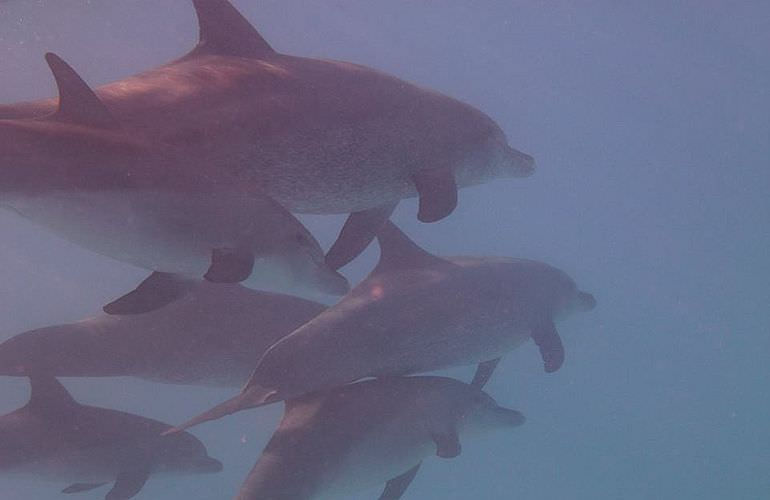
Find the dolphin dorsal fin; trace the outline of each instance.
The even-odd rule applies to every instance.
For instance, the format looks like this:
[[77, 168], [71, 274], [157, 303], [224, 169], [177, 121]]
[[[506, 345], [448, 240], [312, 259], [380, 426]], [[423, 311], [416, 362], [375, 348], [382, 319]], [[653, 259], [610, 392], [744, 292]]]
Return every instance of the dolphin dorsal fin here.
[[190, 55], [211, 54], [251, 58], [260, 58], [276, 53], [272, 48], [242, 14], [228, 0], [193, 0], [199, 24], [199, 43]]
[[380, 248], [380, 258], [374, 272], [378, 272], [402, 268], [425, 267], [439, 265], [445, 266], [454, 264], [444, 259], [429, 253], [421, 248], [410, 239], [391, 221], [387, 221], [377, 230], [377, 238]]
[[58, 110], [48, 118], [78, 124], [103, 128], [117, 128], [117, 122], [101, 100], [81, 77], [75, 71], [70, 65], [54, 53], [46, 53], [45, 58], [54, 76], [59, 92], [59, 103]]
[[26, 406], [31, 409], [46, 411], [48, 410], [55, 411], [64, 407], [70, 407], [78, 405], [63, 385], [53, 376], [45, 374], [30, 374], [29, 377], [31, 389], [30, 399]]

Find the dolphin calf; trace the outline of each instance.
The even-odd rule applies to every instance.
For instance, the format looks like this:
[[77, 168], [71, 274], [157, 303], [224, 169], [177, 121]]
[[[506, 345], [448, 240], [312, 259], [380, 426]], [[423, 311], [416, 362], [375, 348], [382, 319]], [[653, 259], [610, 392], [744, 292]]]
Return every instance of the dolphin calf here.
[[35, 374], [31, 376], [31, 397], [24, 407], [0, 417], [0, 474], [21, 474], [72, 483], [62, 493], [74, 493], [91, 490], [108, 483], [115, 482], [104, 498], [108, 500], [124, 500], [134, 497], [152, 474], [195, 474], [220, 472], [223, 464], [208, 456], [204, 444], [188, 433], [171, 436], [159, 436], [169, 426], [153, 420], [122, 412], [82, 405], [76, 402], [56, 379], [48, 375]]
[[[534, 161], [530, 156], [510, 147], [500, 127], [484, 113], [462, 102], [363, 66], [344, 62], [298, 57], [277, 53], [227, 0], [193, 0], [200, 27], [200, 42], [189, 54], [162, 67], [94, 89], [93, 94], [81, 85], [60, 100], [68, 106], [67, 116], [101, 128], [100, 137], [76, 138], [104, 150], [105, 128], [121, 126], [133, 138], [139, 137], [163, 148], [165, 158], [140, 167], [111, 168], [119, 151], [104, 152], [114, 160], [92, 158], [89, 166], [62, 168], [71, 177], [135, 184], [146, 178], [145, 169], [156, 174], [144, 184], [151, 186], [188, 182], [191, 177], [226, 190], [238, 187], [245, 198], [260, 189], [291, 211], [306, 213], [352, 213], [325, 259], [335, 270], [350, 261], [368, 244], [401, 198], [419, 196], [419, 220], [430, 223], [451, 214], [457, 203], [457, 189], [501, 177], [523, 177], [534, 173]], [[0, 107], [0, 118], [40, 117], [44, 112], [55, 112], [55, 100], [20, 103]], [[251, 261], [244, 250], [230, 243], [226, 251], [231, 268], [222, 279], [232, 279], [246, 273], [240, 261]], [[55, 156], [71, 155], [72, 127], [48, 132], [59, 141]], [[165, 205], [148, 207], [153, 213], [171, 202], [156, 192], [148, 197]], [[204, 211], [237, 210], [242, 214], [248, 207], [214, 205]], [[131, 147], [126, 138], [112, 147], [120, 150]], [[38, 149], [22, 148], [27, 155], [39, 156]]]
[[303, 500], [338, 499], [354, 491], [386, 483], [380, 500], [397, 500], [401, 497], [415, 476], [423, 459], [434, 454], [443, 458], [453, 458], [461, 453], [460, 437], [472, 437], [480, 433], [509, 429], [524, 424], [524, 416], [519, 412], [501, 407], [488, 395], [476, 387], [445, 377], [394, 377], [361, 382], [287, 401], [283, 419], [241, 488], [236, 500]]
[[188, 295], [160, 309], [143, 314], [122, 316], [104, 314], [73, 323], [46, 327], [22, 333], [0, 344], [0, 376], [23, 376], [43, 370], [50, 375], [72, 377], [131, 376], [160, 382], [178, 384], [241, 387], [253, 369], [256, 361], [272, 344], [324, 310], [325, 305], [295, 297], [254, 291], [236, 284], [215, 284], [203, 281], [194, 287]]
[[564, 360], [564, 350], [554, 322], [574, 312], [594, 309], [596, 302], [592, 295], [579, 290], [573, 280], [562, 271], [538, 261], [498, 257], [437, 257], [418, 247], [392, 223], [386, 222], [377, 234], [381, 250], [380, 260], [371, 274], [340, 301], [270, 347], [260, 360], [246, 385], [238, 396], [200, 415], [177, 429], [182, 429], [241, 410], [299, 396], [309, 392], [337, 386], [366, 377], [395, 376], [479, 363], [473, 384], [483, 387], [502, 356], [531, 337], [538, 346], [547, 372], [558, 371]]

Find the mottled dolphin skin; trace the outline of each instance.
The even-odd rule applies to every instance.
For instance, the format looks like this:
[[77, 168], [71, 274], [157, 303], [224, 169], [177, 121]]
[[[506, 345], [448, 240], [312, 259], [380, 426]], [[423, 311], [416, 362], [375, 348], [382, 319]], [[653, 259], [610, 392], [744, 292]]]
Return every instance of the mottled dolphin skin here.
[[76, 402], [55, 378], [48, 375], [35, 374], [30, 378], [31, 394], [29, 402], [22, 408], [0, 417], [0, 475], [17, 474], [70, 483], [63, 493], [75, 493], [89, 490], [115, 482], [104, 498], [108, 500], [124, 500], [136, 496], [150, 476], [158, 474], [196, 474], [220, 472], [223, 464], [208, 456], [204, 444], [188, 433], [169, 436], [159, 436], [169, 426], [156, 421], [127, 413], [82, 405]]
[[[214, 282], [243, 282], [248, 286], [279, 291], [308, 291], [342, 295], [350, 289], [346, 279], [326, 264], [324, 253], [315, 239], [289, 211], [264, 193], [263, 181], [242, 171], [267, 154], [255, 149], [249, 156], [244, 145], [260, 149], [251, 141], [264, 133], [257, 124], [269, 128], [279, 124], [248, 98], [265, 83], [265, 75], [254, 71], [266, 63], [241, 52], [249, 46], [246, 39], [229, 48], [220, 38], [237, 34], [237, 25], [231, 28], [218, 10], [231, 8], [227, 3], [211, 11], [219, 2], [200, 1], [201, 41], [198, 47], [179, 61], [153, 71], [109, 85], [95, 93], [62, 59], [50, 53], [46, 57], [59, 87], [59, 99], [37, 104], [5, 106], [0, 114], [0, 135], [0, 205], [13, 211], [92, 251], [156, 272], [133, 292], [106, 307], [105, 312], [119, 314], [146, 312], [173, 301], [189, 291], [191, 278], [203, 277]], [[42, 116], [18, 117], [33, 108], [36, 114], [47, 107], [49, 112]]]
[[270, 347], [260, 360], [240, 395], [187, 422], [181, 429], [241, 410], [299, 396], [309, 392], [337, 386], [366, 377], [396, 376], [480, 363], [473, 383], [481, 388], [490, 376], [499, 358], [531, 337], [539, 347], [547, 373], [558, 370], [564, 359], [564, 349], [553, 322], [575, 311], [592, 309], [596, 303], [594, 297], [578, 289], [574, 281], [558, 269], [538, 261], [500, 257], [437, 257], [419, 248], [389, 221], [378, 232], [381, 254], [379, 262], [371, 274], [339, 302]]
[[453, 458], [461, 453], [460, 437], [467, 438], [482, 433], [514, 428], [524, 423], [524, 416], [519, 412], [501, 407], [488, 395], [476, 387], [445, 377], [394, 377], [361, 382], [287, 401], [283, 419], [241, 488], [236, 500], [335, 500], [355, 491], [387, 483], [380, 500], [395, 500], [401, 497], [416, 474], [422, 460], [434, 454], [444, 458]]
[[[489, 117], [465, 103], [366, 67], [345, 62], [311, 59], [277, 53], [226, 0], [193, 0], [200, 22], [200, 43], [190, 54], [159, 68], [95, 89], [99, 100], [122, 125], [181, 151], [189, 161], [180, 168], [219, 185], [237, 185], [250, 192], [258, 187], [291, 211], [306, 213], [352, 213], [326, 260], [335, 269], [351, 261], [369, 242], [401, 198], [420, 197], [419, 219], [429, 223], [451, 214], [457, 202], [457, 188], [481, 183], [500, 177], [523, 177], [534, 173], [534, 159], [508, 146], [503, 130]], [[0, 117], [17, 118], [55, 110], [55, 101], [39, 101], [0, 107]]]
[[0, 344], [0, 376], [23, 376], [43, 370], [50, 375], [72, 377], [132, 376], [164, 383], [231, 387], [240, 388], [253, 370], [256, 361], [272, 344], [324, 310], [326, 305], [290, 296], [254, 291], [236, 284], [217, 284], [201, 282], [186, 296], [160, 309], [144, 314], [121, 316], [103, 314], [74, 323], [46, 327], [22, 333]]

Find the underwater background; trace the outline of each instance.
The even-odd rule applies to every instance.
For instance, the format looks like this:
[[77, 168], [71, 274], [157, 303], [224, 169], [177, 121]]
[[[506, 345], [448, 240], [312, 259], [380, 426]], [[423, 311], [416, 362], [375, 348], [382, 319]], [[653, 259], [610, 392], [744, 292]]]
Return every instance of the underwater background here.
[[[531, 178], [498, 181], [462, 191], [456, 212], [436, 225], [414, 221], [415, 199], [401, 203], [393, 219], [419, 244], [437, 255], [500, 255], [538, 258], [564, 270], [599, 301], [596, 310], [566, 320], [559, 326], [568, 356], [560, 372], [546, 375], [532, 342], [506, 356], [486, 388], [500, 403], [524, 412], [528, 423], [514, 431], [467, 441], [456, 460], [428, 459], [404, 499], [770, 499], [770, 92], [770, 4], [763, 2], [653, 2], [361, 1], [242, 0], [233, 2], [278, 52], [362, 63], [465, 101], [488, 113], [505, 131], [512, 145], [535, 156], [538, 169]], [[165, 63], [189, 50], [198, 38], [193, 9], [186, 0], [18, 0], [0, 2], [0, 103], [55, 95], [55, 85], [42, 56], [45, 51], [56, 51], [94, 86]], [[87, 252], [5, 211], [0, 219], [0, 342], [25, 330], [84, 318], [146, 277], [145, 271]], [[138, 499], [231, 499], [267, 441], [283, 409], [280, 404], [232, 416], [192, 430], [226, 467], [221, 474], [150, 480]], [[62, 379], [80, 402], [132, 412], [173, 424], [181, 422], [234, 394], [234, 390], [162, 385], [127, 379]], [[0, 499], [56, 499], [65, 485], [0, 476]], [[1, 378], [0, 414], [20, 407], [28, 397], [27, 379]], [[326, 248], [332, 242], [343, 217], [301, 217]], [[375, 245], [343, 271], [355, 283], [370, 270], [379, 252]], [[468, 381], [474, 370], [470, 368], [449, 372]], [[377, 498], [379, 488], [352, 498]], [[75, 498], [102, 498], [99, 489]]]

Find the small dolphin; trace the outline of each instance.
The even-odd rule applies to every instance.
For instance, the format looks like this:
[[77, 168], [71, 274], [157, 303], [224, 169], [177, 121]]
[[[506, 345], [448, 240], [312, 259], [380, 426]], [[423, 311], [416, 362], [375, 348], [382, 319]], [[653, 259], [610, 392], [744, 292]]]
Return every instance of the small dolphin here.
[[[90, 91], [83, 85], [71, 85], [60, 101], [66, 109], [58, 118], [103, 129], [99, 136], [78, 137], [71, 126], [34, 132], [32, 140], [39, 149], [42, 134], [58, 142], [51, 154], [59, 158], [71, 156], [73, 142], [84, 142], [105, 153], [60, 169], [70, 177], [82, 178], [93, 186], [98, 180], [158, 187], [133, 204], [154, 200], [136, 224], [163, 208], [174, 211], [163, 192], [169, 182], [179, 184], [181, 178], [193, 177], [226, 190], [238, 187], [245, 197], [261, 189], [291, 211], [323, 214], [352, 212], [326, 259], [335, 270], [353, 259], [369, 242], [401, 198], [419, 196], [419, 220], [429, 223], [450, 215], [457, 203], [457, 189], [502, 177], [520, 177], [532, 175], [535, 161], [528, 155], [509, 147], [501, 128], [484, 113], [462, 102], [363, 66], [344, 62], [296, 57], [276, 52], [227, 0], [193, 0], [200, 26], [200, 42], [188, 55], [158, 68]], [[164, 159], [116, 169], [115, 151], [106, 152], [109, 142], [118, 142], [113, 148], [129, 148], [127, 137], [117, 132], [118, 124], [133, 139], [162, 148]], [[44, 112], [55, 112], [55, 100], [12, 104], [0, 107], [0, 118], [40, 117]], [[62, 220], [48, 221], [76, 241], [111, 255], [120, 251], [91, 241], [72, 228], [64, 229]], [[226, 246], [230, 271], [222, 279], [240, 277], [238, 261], [248, 261], [243, 248]], [[88, 221], [93, 212], [82, 207], [86, 204], [110, 205], [110, 200], [79, 197], [77, 206], [68, 193], [69, 209], [86, 211], [80, 217]], [[242, 215], [249, 207], [221, 206], [213, 199], [205, 211], [238, 210]], [[37, 159], [41, 152], [26, 145], [21, 153]], [[53, 63], [58, 81], [65, 72], [59, 61]], [[179, 230], [190, 224], [179, 212]], [[44, 173], [35, 172], [36, 179], [51, 169], [47, 160]], [[116, 130], [107, 138], [104, 129]], [[146, 170], [155, 173], [148, 180]], [[36, 218], [51, 219], [39, 213]]]
[[303, 500], [338, 499], [354, 491], [387, 483], [380, 500], [397, 500], [401, 497], [415, 476], [423, 459], [433, 454], [443, 458], [453, 458], [461, 453], [460, 437], [516, 427], [524, 423], [524, 416], [517, 411], [503, 408], [479, 388], [445, 377], [399, 377], [365, 381], [287, 401], [283, 419], [237, 495], [237, 500]]
[[255, 362], [269, 346], [324, 310], [324, 305], [295, 297], [254, 291], [236, 284], [212, 284], [204, 281], [195, 286], [187, 296], [160, 309], [144, 314], [123, 316], [103, 314], [74, 323], [47, 327], [22, 333], [0, 344], [0, 376], [21, 376], [43, 370], [50, 375], [72, 377], [132, 376], [166, 383], [241, 387], [253, 369]]
[[0, 474], [19, 474], [72, 483], [62, 493], [74, 493], [91, 490], [114, 481], [114, 485], [105, 496], [105, 500], [124, 500], [134, 497], [142, 488], [151, 475], [170, 473], [177, 474], [215, 473], [222, 470], [222, 463], [208, 456], [204, 444], [188, 433], [171, 436], [159, 436], [168, 426], [157, 421], [122, 412], [82, 405], [76, 402], [55, 378], [47, 375], [31, 375], [31, 394], [29, 402], [22, 408], [0, 417]]
[[482, 387], [490, 377], [500, 357], [531, 337], [539, 347], [547, 373], [558, 370], [564, 359], [564, 350], [554, 321], [573, 312], [594, 309], [596, 302], [592, 295], [579, 290], [573, 280], [560, 270], [538, 261], [497, 257], [436, 257], [419, 248], [389, 221], [377, 232], [382, 254], [372, 273], [339, 302], [270, 347], [260, 360], [241, 394], [182, 425], [182, 429], [241, 410], [299, 396], [309, 392], [337, 386], [366, 377], [395, 376], [480, 363], [473, 383]]

